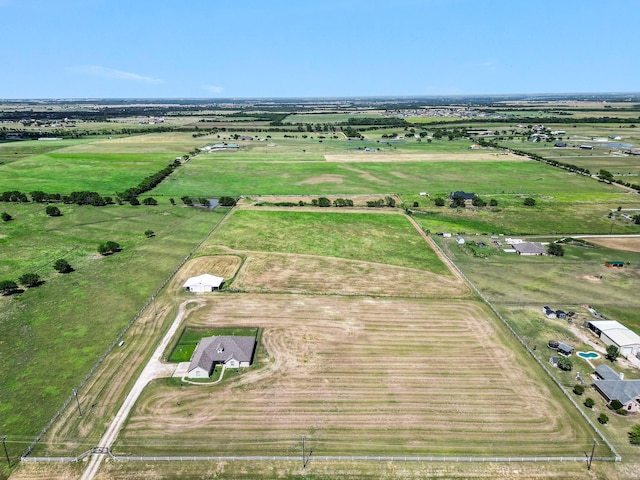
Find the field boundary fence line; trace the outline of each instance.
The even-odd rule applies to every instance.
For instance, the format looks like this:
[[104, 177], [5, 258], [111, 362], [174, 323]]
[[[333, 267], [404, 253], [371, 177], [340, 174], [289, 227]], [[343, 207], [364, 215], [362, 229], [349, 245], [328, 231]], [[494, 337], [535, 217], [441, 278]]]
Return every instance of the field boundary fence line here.
[[[314, 454], [311, 458], [315, 461], [362, 461], [427, 462], [466, 463], [482, 462], [501, 463], [518, 463], [529, 462], [534, 463], [557, 462], [581, 462], [586, 461], [586, 456], [523, 456], [519, 457], [487, 456], [414, 456], [356, 455], [318, 455]], [[285, 456], [269, 455], [237, 456], [163, 456], [159, 455], [153, 456], [119, 456], [111, 454], [111, 458], [115, 461], [146, 462], [175, 461], [183, 462], [188, 461], [201, 461], [206, 462], [219, 461], [297, 461], [301, 460], [301, 455], [289, 455]], [[83, 457], [37, 457], [31, 456], [22, 460], [26, 462], [74, 463], [82, 461]], [[616, 458], [608, 457], [593, 457], [595, 461], [614, 462]]]
[[62, 413], [75, 398], [75, 392], [79, 391], [88, 381], [101, 365], [106, 358], [121, 341], [124, 336], [151, 304], [155, 303], [155, 299], [166, 286], [171, 281], [175, 275], [209, 237], [232, 210], [230, 207], [198, 243], [188, 253], [155, 291], [119, 334], [78, 385], [74, 388], [69, 396], [33, 441], [21, 455], [21, 460], [24, 461]]
[[563, 394], [572, 404], [581, 415], [593, 429], [598, 436], [607, 446], [614, 455], [613, 460], [617, 462], [622, 460], [621, 456], [609, 441], [600, 431], [587, 415], [581, 410], [577, 403], [570, 395], [557, 379], [553, 375], [546, 365], [538, 358], [524, 341], [492, 304], [479, 290], [475, 285], [460, 269], [440, 246], [434, 241], [433, 243], [449, 262], [454, 269], [461, 275], [473, 290], [488, 306], [491, 310], [511, 332], [519, 342], [559, 388]]

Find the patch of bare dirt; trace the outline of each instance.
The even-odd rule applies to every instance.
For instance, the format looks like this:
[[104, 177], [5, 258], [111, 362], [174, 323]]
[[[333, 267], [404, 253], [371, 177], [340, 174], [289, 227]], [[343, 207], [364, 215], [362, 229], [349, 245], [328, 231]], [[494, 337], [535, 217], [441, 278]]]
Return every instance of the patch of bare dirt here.
[[581, 277], [583, 278], [583, 279], [593, 283], [601, 283], [602, 280], [601, 280], [600, 276], [590, 275], [585, 275]]
[[343, 183], [344, 179], [344, 175], [328, 174], [320, 175], [309, 178], [297, 183], [300, 185], [308, 185], [323, 184], [328, 183], [339, 184]]

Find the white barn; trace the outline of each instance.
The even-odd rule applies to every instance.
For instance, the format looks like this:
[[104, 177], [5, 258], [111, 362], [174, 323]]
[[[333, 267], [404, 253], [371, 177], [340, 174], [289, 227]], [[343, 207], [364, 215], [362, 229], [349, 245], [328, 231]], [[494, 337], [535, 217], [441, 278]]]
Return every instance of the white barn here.
[[640, 351], [640, 336], [617, 321], [611, 320], [602, 320], [598, 321], [591, 321], [587, 322], [587, 327], [593, 331], [607, 345], [616, 345], [620, 350], [620, 354], [625, 357], [631, 354], [637, 355]]
[[196, 277], [191, 277], [185, 282], [183, 286], [187, 292], [199, 293], [210, 292], [215, 290], [219, 290], [224, 281], [223, 278], [208, 274], [204, 274]]

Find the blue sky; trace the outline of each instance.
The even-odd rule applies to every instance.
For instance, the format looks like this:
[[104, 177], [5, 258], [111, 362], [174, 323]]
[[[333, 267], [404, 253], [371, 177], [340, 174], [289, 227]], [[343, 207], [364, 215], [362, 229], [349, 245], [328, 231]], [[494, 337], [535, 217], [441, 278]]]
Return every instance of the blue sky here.
[[0, 98], [190, 98], [402, 96], [534, 93], [611, 92], [640, 92], [640, 52], [637, 25], [640, 9], [640, 0], [538, 0], [534, 3], [517, 0], [346, 0], [335, 2], [300, 0], [0, 0]]

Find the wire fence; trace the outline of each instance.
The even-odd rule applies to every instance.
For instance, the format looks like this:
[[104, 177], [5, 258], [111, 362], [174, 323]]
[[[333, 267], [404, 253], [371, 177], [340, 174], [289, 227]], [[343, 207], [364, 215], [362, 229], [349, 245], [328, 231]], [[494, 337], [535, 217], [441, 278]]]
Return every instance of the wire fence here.
[[489, 307], [492, 311], [503, 323], [511, 332], [519, 342], [559, 388], [564, 395], [573, 405], [580, 414], [593, 429], [598, 436], [607, 446], [613, 454], [616, 462], [621, 461], [621, 456], [613, 446], [600, 431], [590, 418], [584, 413], [577, 403], [571, 396], [543, 362], [536, 356], [532, 350], [493, 305], [478, 289], [471, 281], [457, 266], [440, 246], [437, 242], [433, 242], [441, 253], [446, 257], [452, 266], [465, 280], [473, 290]]
[[98, 369], [106, 358], [121, 341], [129, 330], [149, 307], [153, 303], [155, 303], [155, 299], [183, 266], [193, 255], [226, 217], [232, 209], [230, 207], [212, 227], [198, 244], [192, 248], [190, 252], [182, 259], [178, 265], [155, 291], [119, 334], [99, 359], [95, 363], [86, 375], [72, 391], [72, 392], [62, 405], [23, 453], [20, 459], [24, 461], [26, 457], [28, 457], [36, 446], [63, 412], [75, 398], [75, 392], [79, 391], [89, 380]]
[[[487, 456], [392, 456], [376, 455], [349, 455], [337, 456], [312, 454], [314, 455], [305, 456], [304, 461], [310, 460], [332, 462], [357, 461], [369, 462], [373, 461], [390, 462], [431, 462], [464, 463], [484, 462], [495, 463], [517, 463], [572, 462], [586, 462], [588, 457], [582, 456], [523, 456], [519, 457]], [[241, 456], [118, 456], [110, 454], [111, 458], [115, 461], [146, 462], [162, 462], [166, 461], [187, 462], [272, 461], [303, 461], [302, 455], [273, 456], [267, 455]], [[26, 462], [74, 463], [82, 460], [87, 455], [75, 457], [37, 457], [33, 456], [21, 459]], [[618, 461], [613, 457], [593, 457], [594, 461], [611, 462]], [[106, 455], [108, 452], [98, 452]]]

